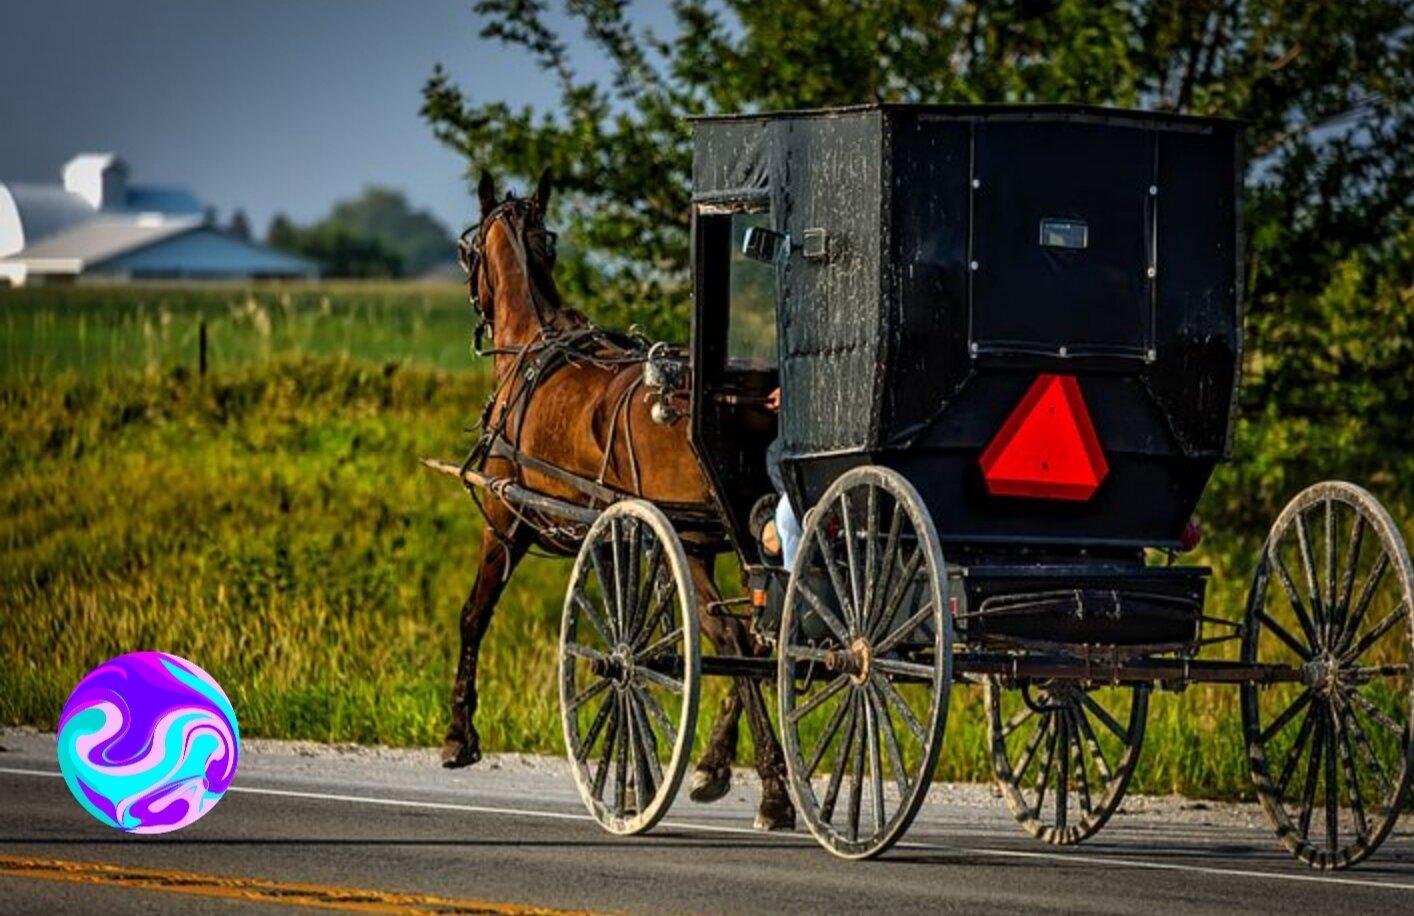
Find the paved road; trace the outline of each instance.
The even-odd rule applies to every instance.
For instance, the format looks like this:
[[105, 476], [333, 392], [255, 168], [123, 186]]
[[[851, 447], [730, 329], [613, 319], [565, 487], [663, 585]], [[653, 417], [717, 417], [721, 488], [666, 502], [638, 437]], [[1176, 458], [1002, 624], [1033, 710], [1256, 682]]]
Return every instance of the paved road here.
[[1146, 913], [1291, 912], [1376, 914], [1414, 911], [1414, 834], [1406, 824], [1369, 864], [1336, 876], [1317, 875], [1285, 857], [1252, 808], [1133, 798], [1104, 833], [1078, 850], [1055, 850], [1025, 838], [984, 786], [939, 786], [904, 845], [876, 863], [842, 863], [825, 854], [806, 833], [762, 835], [749, 829], [753, 787], [748, 780], [715, 806], [695, 806], [684, 798], [651, 837], [624, 840], [604, 835], [585, 815], [559, 762], [506, 755], [457, 774], [440, 770], [429, 752], [374, 751], [248, 741], [236, 785], [211, 814], [177, 835], [133, 838], [98, 825], [73, 801], [56, 773], [52, 736], [0, 732], [0, 804], [0, 913], [282, 913], [313, 907], [516, 913], [532, 908], [635, 912], [773, 912]]

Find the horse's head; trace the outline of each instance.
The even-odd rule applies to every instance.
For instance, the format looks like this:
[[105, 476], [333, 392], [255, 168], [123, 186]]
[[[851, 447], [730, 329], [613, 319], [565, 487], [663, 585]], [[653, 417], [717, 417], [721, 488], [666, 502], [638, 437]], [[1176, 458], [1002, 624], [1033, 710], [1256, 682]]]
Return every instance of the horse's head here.
[[577, 312], [564, 308], [552, 277], [556, 254], [556, 235], [546, 227], [545, 220], [552, 188], [551, 175], [548, 168], [541, 176], [533, 193], [528, 198], [509, 194], [498, 200], [493, 177], [484, 171], [478, 187], [481, 210], [481, 222], [464, 232], [458, 242], [459, 262], [467, 275], [471, 302], [478, 315], [477, 346], [480, 350], [482, 334], [489, 328], [496, 348], [527, 343], [542, 331], [569, 328], [583, 321]]

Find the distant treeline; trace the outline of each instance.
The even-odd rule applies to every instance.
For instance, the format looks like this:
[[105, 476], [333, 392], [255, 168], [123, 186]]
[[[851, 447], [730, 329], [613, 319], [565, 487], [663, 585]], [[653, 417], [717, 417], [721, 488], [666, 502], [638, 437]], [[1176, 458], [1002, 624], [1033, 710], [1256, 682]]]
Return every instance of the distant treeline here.
[[309, 258], [320, 264], [324, 277], [373, 278], [419, 277], [455, 265], [452, 233], [426, 210], [414, 210], [401, 192], [379, 187], [367, 187], [359, 197], [337, 203], [327, 217], [305, 226], [298, 226], [283, 214], [276, 214], [269, 227], [265, 242], [273, 247]]

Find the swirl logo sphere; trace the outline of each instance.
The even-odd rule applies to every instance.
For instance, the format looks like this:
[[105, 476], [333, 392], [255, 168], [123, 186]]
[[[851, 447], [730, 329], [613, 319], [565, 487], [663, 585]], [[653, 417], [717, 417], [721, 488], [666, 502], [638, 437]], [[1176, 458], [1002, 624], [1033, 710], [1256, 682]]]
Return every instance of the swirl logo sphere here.
[[120, 655], [95, 668], [76, 685], [63, 710], [58, 728], [58, 755], [61, 771], [75, 799], [99, 821], [125, 832], [144, 834], [166, 833], [190, 825], [210, 811], [228, 788], [236, 772], [239, 758], [239, 733], [235, 713], [224, 691], [208, 673], [188, 660], [166, 653], [145, 651]]

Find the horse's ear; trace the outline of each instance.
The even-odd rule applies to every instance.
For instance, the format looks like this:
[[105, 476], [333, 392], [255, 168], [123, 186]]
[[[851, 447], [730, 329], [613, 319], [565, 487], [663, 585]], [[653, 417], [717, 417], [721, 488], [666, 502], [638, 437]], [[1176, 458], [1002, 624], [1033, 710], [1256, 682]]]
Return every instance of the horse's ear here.
[[498, 203], [496, 198], [495, 183], [491, 173], [483, 169], [478, 186], [478, 193], [483, 219], [493, 211]]
[[553, 177], [551, 169], [547, 167], [542, 171], [535, 190], [532, 196], [532, 200], [535, 206], [542, 215], [548, 212], [548, 206], [553, 187]]

